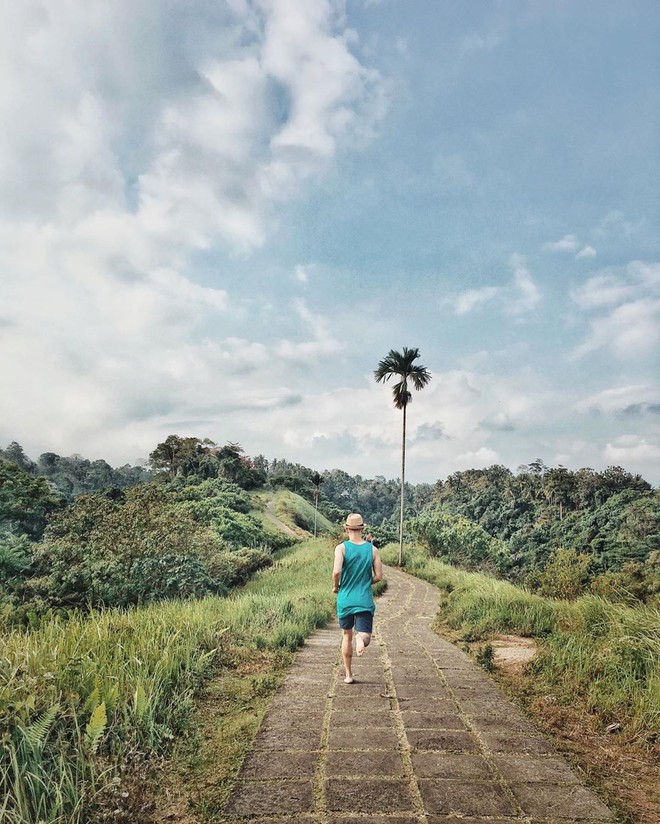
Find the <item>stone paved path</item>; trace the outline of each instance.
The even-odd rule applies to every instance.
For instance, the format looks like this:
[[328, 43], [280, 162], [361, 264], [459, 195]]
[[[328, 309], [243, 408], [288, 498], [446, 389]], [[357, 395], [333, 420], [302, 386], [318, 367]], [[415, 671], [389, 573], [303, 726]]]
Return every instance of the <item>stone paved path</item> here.
[[434, 824], [459, 820], [467, 824], [569, 824], [602, 824], [615, 820], [603, 803], [589, 790], [522, 713], [466, 655], [429, 629], [437, 608], [438, 594], [434, 587], [394, 569], [387, 568], [388, 591], [377, 603], [375, 637], [362, 659], [354, 658], [355, 685], [344, 685], [337, 624], [317, 632], [308, 640], [273, 700], [240, 773], [225, 810], [225, 821], [254, 821], [263, 824], [290, 821], [329, 824], [356, 822], [363, 824]]

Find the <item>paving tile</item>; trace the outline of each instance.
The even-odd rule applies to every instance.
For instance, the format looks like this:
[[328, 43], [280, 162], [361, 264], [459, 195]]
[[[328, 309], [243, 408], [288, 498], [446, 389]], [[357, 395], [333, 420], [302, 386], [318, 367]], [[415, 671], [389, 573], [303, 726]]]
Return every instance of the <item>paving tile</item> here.
[[393, 670], [393, 682], [396, 688], [403, 685], [424, 688], [434, 688], [439, 685], [444, 686], [439, 676], [432, 673], [425, 675], [410, 676], [401, 674]]
[[241, 779], [256, 778], [264, 779], [287, 778], [301, 779], [300, 778], [314, 775], [319, 756], [319, 752], [267, 752], [253, 751], [248, 755], [243, 764], [239, 775]]
[[333, 729], [349, 727], [350, 728], [355, 728], [359, 726], [363, 728], [390, 728], [394, 726], [395, 718], [393, 713], [389, 709], [373, 712], [370, 707], [359, 707], [347, 709], [345, 705], [343, 709], [334, 709], [330, 717], [330, 728]]
[[402, 698], [397, 695], [400, 712], [414, 712], [431, 713], [441, 715], [451, 715], [457, 713], [457, 705], [449, 699], [428, 697], [416, 698]]
[[[414, 816], [370, 816], [362, 816], [358, 819], [350, 817], [331, 815], [328, 819], [328, 824], [420, 824], [421, 818]], [[259, 824], [263, 824], [260, 818]]]
[[468, 716], [470, 725], [479, 732], [490, 732], [507, 734], [513, 732], [529, 732], [533, 733], [537, 731], [533, 724], [524, 718], [511, 718], [507, 716], [489, 716], [478, 715], [476, 716]]
[[294, 680], [289, 681], [285, 680], [277, 691], [280, 696], [286, 696], [291, 695], [295, 697], [314, 698], [325, 698], [329, 694], [330, 688], [330, 683], [327, 679], [322, 682]]
[[493, 762], [504, 778], [509, 782], [535, 782], [554, 783], [566, 785], [581, 783], [579, 779], [566, 762], [553, 756], [543, 757], [512, 755], [498, 755], [493, 757]]
[[511, 788], [522, 809], [527, 813], [538, 817], [577, 818], [602, 821], [615, 819], [608, 809], [597, 797], [594, 793], [581, 785], [565, 786], [535, 782], [526, 783], [511, 783]]
[[366, 700], [364, 695], [348, 690], [341, 690], [333, 696], [332, 704], [333, 710], [344, 710], [356, 711], [361, 707], [366, 705], [372, 711], [381, 711], [385, 712], [390, 710], [391, 706], [390, 698], [384, 693], [379, 693], [375, 695], [370, 695]]
[[388, 694], [388, 689], [386, 680], [382, 674], [378, 677], [354, 668], [353, 672], [354, 684], [344, 684], [344, 674], [343, 669], [335, 684], [334, 690], [336, 694], [349, 690], [365, 696], [383, 694]]
[[404, 780], [386, 780], [370, 779], [367, 786], [360, 780], [350, 781], [343, 779], [330, 779], [325, 782], [325, 796], [327, 810], [334, 812], [384, 814], [402, 812], [408, 812], [414, 809], [412, 793], [409, 783]]
[[466, 698], [462, 695], [457, 695], [456, 698], [458, 703], [465, 714], [475, 716], [497, 716], [528, 721], [519, 708], [505, 700], [500, 696], [492, 697], [484, 697]]
[[399, 743], [397, 733], [392, 729], [357, 729], [345, 728], [343, 729], [331, 729], [328, 738], [328, 746], [329, 750], [348, 749], [358, 749], [362, 750], [373, 749], [382, 749], [397, 750]]
[[315, 713], [309, 714], [301, 711], [295, 712], [289, 711], [282, 706], [268, 712], [263, 721], [260, 730], [284, 729], [307, 730], [313, 731], [322, 729], [324, 721], [324, 713]]
[[[490, 817], [486, 818], [479, 817], [479, 818], [461, 816], [460, 818], [442, 816], [428, 815], [426, 818], [426, 824], [518, 824], [518, 822], [528, 824], [528, 819], [522, 819], [517, 817], [495, 818]], [[562, 824], [569, 824], [567, 821]], [[259, 824], [262, 824], [261, 818]]]
[[474, 736], [467, 732], [461, 731], [444, 731], [406, 730], [406, 736], [411, 747], [415, 749], [424, 750], [452, 751], [475, 752], [479, 751], [479, 746]]
[[433, 814], [458, 814], [478, 816], [507, 815], [515, 815], [518, 810], [501, 785], [495, 782], [467, 782], [463, 780], [451, 780], [423, 779], [418, 782], [426, 812]]
[[495, 753], [518, 753], [538, 755], [547, 754], [552, 754], [554, 751], [549, 743], [543, 738], [538, 736], [492, 733], [480, 733], [479, 738], [485, 749]]
[[422, 666], [398, 665], [392, 662], [392, 671], [395, 678], [398, 677], [402, 679], [418, 680], [429, 679], [434, 679], [438, 677], [437, 670], [430, 664]]
[[271, 702], [270, 707], [271, 710], [282, 708], [290, 709], [295, 712], [305, 711], [311, 714], [317, 713], [324, 714], [327, 700], [325, 695], [317, 697], [306, 696], [303, 694], [294, 695], [290, 693], [284, 694], [280, 693], [276, 693]]
[[428, 752], [412, 752], [411, 758], [415, 776], [419, 779], [428, 778], [489, 780], [493, 778], [492, 772], [487, 761], [479, 755], [456, 753]]
[[254, 740], [253, 749], [258, 750], [297, 750], [312, 751], [318, 749], [320, 742], [322, 730], [302, 730], [277, 728], [270, 730], [260, 730]]
[[395, 684], [395, 691], [398, 698], [406, 699], [413, 698], [426, 698], [451, 699], [451, 694], [438, 679], [436, 682], [419, 682], [415, 684]]
[[360, 776], [381, 776], [402, 777], [404, 772], [404, 763], [400, 753], [389, 751], [374, 751], [369, 752], [341, 751], [332, 751], [327, 754], [326, 765], [326, 773], [327, 777], [345, 776], [355, 777]]
[[281, 815], [306, 812], [311, 812], [313, 808], [313, 790], [311, 781], [298, 782], [286, 781], [249, 781], [236, 784], [225, 811], [230, 815], [252, 819], [256, 816], [265, 815]]
[[416, 730], [421, 729], [428, 729], [465, 730], [466, 726], [462, 719], [457, 714], [440, 714], [425, 712], [403, 711], [400, 715], [406, 729]]

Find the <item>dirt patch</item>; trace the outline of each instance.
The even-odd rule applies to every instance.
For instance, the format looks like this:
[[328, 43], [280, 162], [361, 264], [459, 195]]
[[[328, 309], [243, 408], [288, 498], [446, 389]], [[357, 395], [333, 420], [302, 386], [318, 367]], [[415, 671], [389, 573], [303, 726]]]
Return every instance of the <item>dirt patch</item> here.
[[491, 640], [494, 652], [493, 661], [496, 666], [502, 670], [509, 671], [521, 670], [529, 662], [534, 658], [538, 650], [538, 645], [534, 639], [515, 635], [496, 635]]

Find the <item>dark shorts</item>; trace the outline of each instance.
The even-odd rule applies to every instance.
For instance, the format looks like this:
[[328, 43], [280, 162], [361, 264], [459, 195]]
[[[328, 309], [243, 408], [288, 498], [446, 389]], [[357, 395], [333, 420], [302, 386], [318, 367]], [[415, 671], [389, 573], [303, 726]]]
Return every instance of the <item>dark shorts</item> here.
[[363, 612], [354, 613], [338, 619], [340, 627], [344, 630], [354, 629], [358, 632], [372, 633], [373, 627], [373, 613], [370, 611], [361, 611]]

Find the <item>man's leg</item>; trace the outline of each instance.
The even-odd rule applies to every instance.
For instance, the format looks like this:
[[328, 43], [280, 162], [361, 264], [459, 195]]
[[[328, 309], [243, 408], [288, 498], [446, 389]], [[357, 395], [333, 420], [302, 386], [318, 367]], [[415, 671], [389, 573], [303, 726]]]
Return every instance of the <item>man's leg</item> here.
[[352, 668], [351, 669], [352, 659], [352, 643], [353, 629], [343, 630], [342, 647], [342, 653], [345, 670], [345, 683], [353, 683]]
[[363, 632], [356, 632], [356, 652], [358, 657], [361, 657], [364, 653], [365, 650], [369, 645], [371, 638], [371, 633]]
[[373, 614], [369, 612], [357, 613], [355, 619], [356, 651], [359, 658], [363, 655], [370, 642], [373, 628]]

